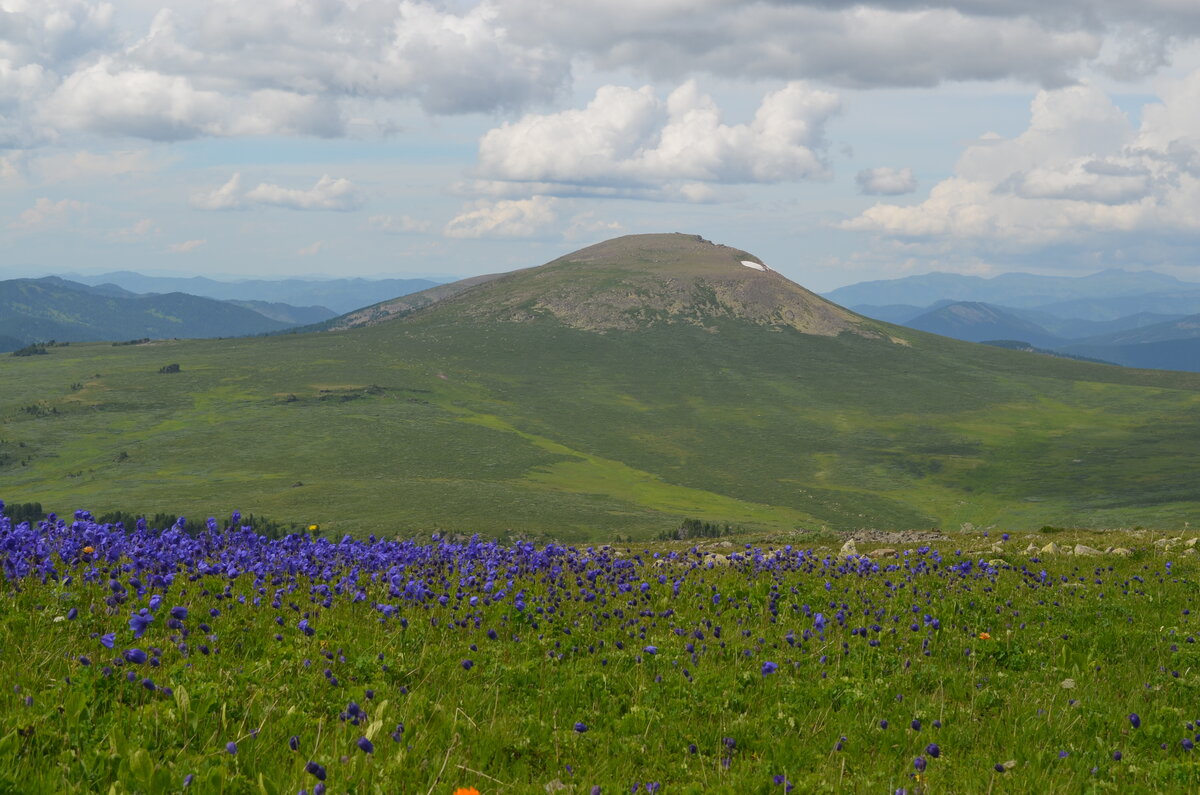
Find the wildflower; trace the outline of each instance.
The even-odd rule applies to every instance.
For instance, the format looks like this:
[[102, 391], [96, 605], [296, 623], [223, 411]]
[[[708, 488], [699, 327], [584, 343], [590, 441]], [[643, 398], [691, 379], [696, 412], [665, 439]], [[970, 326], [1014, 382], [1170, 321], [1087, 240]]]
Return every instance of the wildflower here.
[[236, 755], [238, 750], [236, 743], [234, 741], [230, 741], [226, 744], [225, 748], [228, 753], [232, 755]]
[[293, 751], [298, 750], [299, 744], [299, 739], [297, 735], [292, 735], [288, 741], [289, 748]]
[[68, 610], [66, 616], [67, 620], [75, 620], [78, 614], [77, 608], [73, 607]]
[[653, 645], [647, 645], [643, 650], [646, 654], [650, 655], [654, 655], [658, 653], [657, 647]]
[[115, 640], [115, 633], [105, 633], [107, 634], [101, 635], [99, 639], [102, 645], [109, 649], [113, 648]]
[[914, 718], [911, 723], [911, 728], [915, 731], [921, 731], [921, 723], [919, 719]]
[[1195, 746], [1193, 741], [1189, 738], [1185, 738], [1180, 742], [1184, 750], [1189, 751], [1193, 750]]
[[171, 617], [179, 621], [186, 620], [188, 616], [188, 611], [186, 607], [180, 606], [171, 607], [170, 614]]
[[919, 756], [914, 759], [914, 767], [918, 773], [924, 772], [925, 768], [926, 770], [927, 763], [924, 757]]
[[325, 780], [327, 776], [326, 769], [321, 765], [311, 760], [306, 763], [305, 770], [322, 782]]
[[469, 670], [473, 667], [474, 663], [471, 659], [463, 659], [461, 663], [464, 670]]
[[463, 788], [458, 788], [454, 791], [454, 795], [480, 795], [479, 791], [473, 787], [465, 787]]
[[940, 747], [936, 743], [932, 743], [926, 746], [926, 752], [930, 757], [935, 759], [940, 757]]
[[358, 739], [356, 744], [364, 753], [371, 754], [374, 752], [374, 746], [372, 742], [364, 736]]
[[88, 545], [83, 547], [82, 554], [89, 555], [93, 554], [95, 550], [93, 546]]
[[129, 627], [133, 630], [135, 639], [140, 638], [144, 635], [150, 624], [153, 622], [154, 618], [149, 612], [144, 609], [137, 613], [133, 614], [129, 620]]
[[1136, 713], [1130, 713], [1128, 717], [1131, 724], [1134, 729], [1140, 728], [1141, 722], [1139, 715]]
[[987, 632], [980, 632], [978, 636], [980, 640], [991, 640], [991, 635]]
[[576, 722], [574, 725], [574, 730], [579, 733], [583, 733], [587, 732], [589, 727], [585, 724], [581, 722]]
[[1122, 752], [1119, 750], [1115, 750], [1112, 755], [1113, 761], [1121, 761], [1122, 757]]
[[138, 648], [126, 649], [123, 655], [124, 659], [135, 664], [144, 664], [148, 658], [148, 656], [146, 652]]
[[763, 676], [772, 674], [776, 671], [778, 667], [776, 663], [769, 661], [765, 661], [762, 665], [761, 672]]
[[881, 719], [879, 722], [880, 729], [885, 730], [888, 728], [889, 724], [886, 719]]

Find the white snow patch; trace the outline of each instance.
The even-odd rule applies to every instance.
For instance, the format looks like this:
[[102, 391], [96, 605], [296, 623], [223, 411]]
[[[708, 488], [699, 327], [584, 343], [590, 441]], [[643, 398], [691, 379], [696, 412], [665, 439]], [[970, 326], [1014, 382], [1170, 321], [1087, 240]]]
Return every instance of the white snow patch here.
[[747, 267], [760, 271], [766, 271], [766, 267], [762, 264], [753, 261], [743, 260], [742, 259], [741, 264]]

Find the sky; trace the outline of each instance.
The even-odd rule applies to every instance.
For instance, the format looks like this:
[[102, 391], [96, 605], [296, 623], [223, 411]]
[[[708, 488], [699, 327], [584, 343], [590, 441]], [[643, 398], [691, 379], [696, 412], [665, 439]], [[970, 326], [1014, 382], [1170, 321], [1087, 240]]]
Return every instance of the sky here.
[[761, 0], [178, 0], [0, 0], [0, 278], [123, 270], [218, 278], [431, 276], [448, 279], [536, 265], [611, 236], [650, 232], [685, 232], [744, 249], [812, 290], [941, 270], [989, 276], [1011, 271], [1081, 275], [1107, 268], [1151, 269], [1200, 283], [1200, 4], [1193, 0]]

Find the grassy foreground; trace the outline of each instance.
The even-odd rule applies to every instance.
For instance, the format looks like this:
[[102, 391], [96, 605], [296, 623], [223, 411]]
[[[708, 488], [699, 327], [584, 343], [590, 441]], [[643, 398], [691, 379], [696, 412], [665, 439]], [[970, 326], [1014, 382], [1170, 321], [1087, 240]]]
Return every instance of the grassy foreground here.
[[[1158, 552], [1147, 537], [1106, 539], [1139, 547], [1132, 557], [1029, 557], [1018, 551], [1039, 534], [1004, 539], [967, 536], [871, 559], [783, 544], [614, 548], [368, 540], [267, 539], [212, 521], [160, 530], [99, 526], [85, 513], [37, 528], [0, 520], [3, 603], [0, 615], [0, 792], [290, 793], [309, 792], [604, 792], [1132, 792], [1197, 791], [1200, 782], [1194, 600], [1199, 580], [1194, 557]], [[978, 552], [995, 541], [1005, 552]]]

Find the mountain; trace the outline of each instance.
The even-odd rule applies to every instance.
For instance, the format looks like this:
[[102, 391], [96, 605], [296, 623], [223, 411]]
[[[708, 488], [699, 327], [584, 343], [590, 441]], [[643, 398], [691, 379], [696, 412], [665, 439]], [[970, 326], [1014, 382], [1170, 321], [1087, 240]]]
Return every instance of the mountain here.
[[322, 322], [337, 317], [339, 314], [323, 306], [312, 306], [298, 307], [283, 303], [259, 301], [246, 301], [227, 299], [227, 302], [256, 312], [272, 320], [292, 326], [308, 325]]
[[236, 509], [285, 522], [319, 523], [325, 533], [394, 536], [436, 533], [554, 537], [566, 541], [653, 538], [689, 518], [790, 537], [797, 529], [958, 528], [962, 523], [1016, 529], [1060, 526], [1177, 528], [1200, 519], [1194, 474], [1200, 466], [1200, 374], [1127, 369], [961, 342], [859, 316], [789, 281], [750, 253], [684, 235], [636, 235], [608, 241], [533, 268], [447, 286], [342, 317], [336, 330], [239, 339], [170, 341], [141, 346], [73, 345], [30, 357], [0, 357], [0, 481], [9, 502], [39, 502], [56, 510], [178, 512], [195, 522]]
[[1108, 319], [1141, 311], [1175, 313], [1174, 309], [1155, 308], [1158, 304], [1148, 300], [1142, 304], [1131, 302], [1134, 297], [1155, 295], [1158, 302], [1162, 297], [1183, 292], [1200, 293], [1200, 284], [1183, 282], [1170, 276], [1149, 271], [1129, 271], [1114, 269], [1079, 277], [1055, 277], [1021, 273], [1007, 273], [988, 278], [938, 272], [889, 280], [870, 281], [838, 288], [825, 294], [829, 300], [848, 306], [864, 304], [873, 305], [905, 304], [927, 306], [939, 300], [982, 302], [1011, 307], [1028, 308], [1042, 307], [1053, 314], [1064, 315], [1061, 305], [1069, 302], [1095, 300], [1110, 301], [1115, 305], [1135, 307], [1107, 317], [1095, 317], [1083, 314], [1065, 315], [1098, 320]]
[[875, 337], [883, 336], [881, 326], [822, 299], [770, 269], [751, 254], [689, 235], [666, 234], [626, 236], [591, 246], [535, 268], [507, 274], [479, 277], [366, 308], [337, 321], [335, 328], [352, 328], [381, 323], [432, 306], [438, 314], [448, 312], [471, 321], [529, 322], [550, 318], [567, 327], [591, 331], [625, 331], [661, 324], [688, 324], [705, 328], [715, 319], [725, 318], [822, 335], [835, 335], [846, 332]]
[[209, 337], [260, 334], [284, 328], [284, 324], [270, 319], [255, 311], [223, 302], [177, 293], [150, 296], [120, 295], [106, 287], [93, 287], [53, 277], [0, 281], [0, 338], [8, 338], [1, 350], [12, 350], [38, 341], [118, 341], [142, 338]]
[[1010, 312], [1043, 328], [1048, 332], [1064, 340], [1081, 339], [1106, 335], [1129, 330], [1137, 329], [1181, 319], [1184, 315], [1141, 312], [1123, 316], [1110, 320], [1086, 320], [1069, 317], [1059, 317], [1042, 310], [1028, 310], [1005, 308]]
[[1137, 313], [1150, 313], [1162, 315], [1184, 316], [1200, 313], [1200, 289], [1181, 289], [1175, 291], [1113, 296], [1104, 298], [1087, 298], [1048, 303], [1038, 307], [1040, 311], [1063, 317], [1083, 318], [1098, 321], [1111, 321]]
[[1040, 347], [1051, 347], [1062, 341], [1040, 326], [1003, 308], [980, 302], [957, 302], [946, 305], [907, 321], [904, 325], [919, 330], [967, 341], [980, 342], [992, 340], [1021, 340]]
[[312, 306], [327, 307], [339, 314], [344, 313], [388, 299], [430, 288], [439, 282], [427, 279], [369, 279], [357, 278], [318, 280], [290, 279], [270, 280], [256, 279], [231, 282], [214, 280], [204, 277], [156, 277], [128, 271], [121, 271], [96, 276], [68, 275], [72, 280], [91, 285], [107, 283], [140, 294], [178, 292], [222, 300], [257, 301], [304, 307]]
[[1200, 373], [1200, 314], [1179, 319], [1076, 341], [1058, 347], [1065, 352], [1100, 358], [1130, 367], [1173, 369]]

